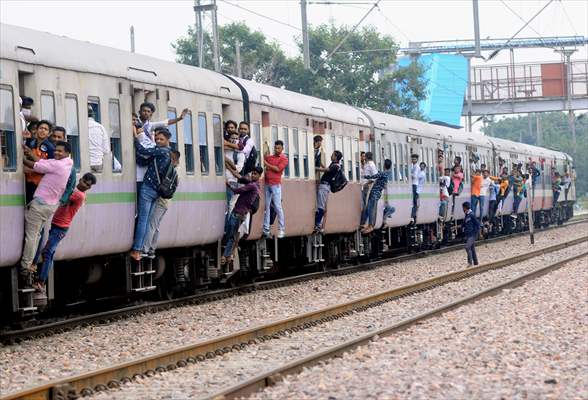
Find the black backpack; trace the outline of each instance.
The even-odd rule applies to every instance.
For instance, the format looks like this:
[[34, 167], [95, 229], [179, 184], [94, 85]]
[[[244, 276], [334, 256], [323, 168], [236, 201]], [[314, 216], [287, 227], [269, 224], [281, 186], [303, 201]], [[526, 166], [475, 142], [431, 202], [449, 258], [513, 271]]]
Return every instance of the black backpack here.
[[175, 168], [170, 161], [165, 174], [162, 180], [160, 176], [155, 158], [154, 157], [153, 161], [158, 183], [157, 191], [160, 196], [165, 199], [171, 199], [173, 196], [177, 188], [178, 180], [177, 172]]
[[343, 169], [340, 165], [339, 168], [337, 172], [333, 177], [329, 183], [330, 185], [330, 189], [332, 193], [335, 193], [340, 191], [347, 185], [348, 181], [343, 172]]
[[[249, 155], [245, 161], [244, 165], [241, 171], [240, 172], [241, 175], [245, 175], [252, 171], [255, 167], [257, 162], [257, 151], [255, 147], [256, 146], [253, 146]], [[244, 144], [248, 143], [246, 142], [252, 138], [248, 137], [244, 140], [243, 144]]]

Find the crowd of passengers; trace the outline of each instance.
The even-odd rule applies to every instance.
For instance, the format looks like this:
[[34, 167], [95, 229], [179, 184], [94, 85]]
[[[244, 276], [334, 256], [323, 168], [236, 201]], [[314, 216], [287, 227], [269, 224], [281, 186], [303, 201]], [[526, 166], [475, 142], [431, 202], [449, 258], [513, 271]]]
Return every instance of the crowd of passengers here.
[[[46, 298], [46, 283], [57, 247], [66, 235], [74, 217], [84, 203], [86, 194], [97, 182], [95, 174], [102, 172], [106, 156], [111, 154], [109, 137], [105, 127], [95, 120], [94, 109], [88, 107], [88, 123], [90, 172], [84, 173], [76, 185], [76, 173], [65, 128], [37, 118], [32, 113], [33, 99], [21, 96], [19, 115], [22, 129], [26, 196], [25, 227], [25, 241], [20, 266], [21, 285], [34, 288], [37, 296]], [[249, 234], [251, 217], [259, 210], [261, 187], [259, 182], [263, 174], [265, 198], [262, 236], [269, 237], [271, 225], [278, 219], [278, 239], [287, 235], [282, 204], [282, 175], [288, 164], [283, 142], [279, 139], [273, 143], [273, 152], [266, 146], [261, 157], [250, 135], [249, 123], [229, 120], [224, 125], [224, 155], [227, 208], [224, 231], [222, 265], [231, 264], [239, 240]], [[138, 261], [145, 257], [154, 258], [160, 226], [178, 185], [177, 165], [180, 159], [180, 152], [170, 146], [171, 133], [168, 127], [182, 120], [190, 110], [184, 109], [178, 118], [159, 121], [150, 121], [157, 108], [151, 103], [147, 102], [140, 105], [139, 114], [132, 113], [132, 125], [136, 155], [136, 189], [137, 197], [135, 229], [130, 257]], [[500, 215], [505, 198], [511, 190], [514, 196], [513, 217], [517, 215], [520, 203], [527, 194], [527, 180], [531, 177], [533, 192], [541, 172], [534, 162], [527, 164], [524, 172], [521, 164], [513, 165], [510, 172], [501, 158], [499, 176], [492, 176], [484, 163], [478, 167], [476, 154], [472, 154], [471, 202], [462, 204], [467, 220], [476, 220], [479, 208], [479, 222], [491, 227], [496, 215]], [[322, 145], [323, 137], [317, 134], [313, 139], [315, 176], [317, 189], [314, 231], [319, 234], [323, 229], [329, 194], [343, 190], [347, 182], [341, 163], [344, 154], [337, 150], [332, 152], [328, 166]], [[379, 201], [393, 177], [391, 159], [384, 160], [382, 172], [377, 170], [372, 152], [361, 152], [361, 231], [366, 234], [374, 231]], [[437, 168], [439, 172], [439, 218], [442, 223], [454, 219], [455, 198], [460, 195], [464, 186], [464, 174], [461, 157], [455, 157], [452, 168], [443, 168], [443, 154], [440, 149]], [[416, 153], [411, 156], [410, 181], [412, 188], [411, 224], [416, 224], [420, 196], [425, 187], [427, 166]], [[573, 179], [567, 171], [563, 177], [553, 169], [551, 178], [555, 206], [562, 189], [567, 197]], [[384, 218], [391, 216], [396, 210], [387, 204], [383, 212]], [[51, 225], [46, 243], [42, 244], [45, 226], [51, 220]], [[473, 259], [468, 253], [468, 260], [478, 264], [472, 242]], [[113, 158], [113, 170], [121, 169], [119, 161]], [[487, 216], [483, 208], [487, 200], [489, 205]]]

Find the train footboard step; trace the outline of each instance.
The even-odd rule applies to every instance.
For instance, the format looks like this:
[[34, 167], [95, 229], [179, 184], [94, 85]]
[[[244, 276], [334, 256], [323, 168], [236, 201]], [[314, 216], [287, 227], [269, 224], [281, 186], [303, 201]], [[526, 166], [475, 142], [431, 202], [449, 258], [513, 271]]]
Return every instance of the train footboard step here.
[[128, 256], [126, 259], [127, 281], [127, 292], [141, 292], [153, 290], [157, 287], [153, 283], [153, 279], [156, 269], [152, 258], [143, 258], [139, 261], [136, 261]]

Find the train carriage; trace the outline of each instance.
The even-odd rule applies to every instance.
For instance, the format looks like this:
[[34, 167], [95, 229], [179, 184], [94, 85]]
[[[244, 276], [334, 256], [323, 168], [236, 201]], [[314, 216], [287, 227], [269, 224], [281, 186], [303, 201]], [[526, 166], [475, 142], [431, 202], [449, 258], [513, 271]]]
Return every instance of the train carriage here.
[[[191, 292], [202, 287], [229, 281], [240, 272], [250, 277], [297, 267], [335, 265], [365, 257], [382, 257], [386, 249], [430, 246], [437, 234], [439, 164], [450, 167], [455, 156], [461, 156], [465, 177], [463, 191], [456, 200], [453, 215], [457, 227], [463, 216], [461, 202], [470, 200], [471, 162], [484, 163], [497, 175], [501, 159], [509, 166], [514, 162], [538, 161], [542, 171], [533, 208], [547, 213], [553, 207], [549, 176], [552, 167], [563, 173], [572, 171], [572, 160], [566, 154], [341, 104], [185, 65], [173, 63], [24, 28], [0, 24], [0, 145], [2, 152], [0, 174], [0, 308], [23, 312], [35, 309], [24, 307], [25, 297], [18, 289], [15, 278], [24, 235], [24, 190], [18, 96], [25, 95], [34, 98], [33, 114], [66, 127], [78, 175], [89, 171], [87, 115], [90, 107], [108, 131], [112, 151], [95, 185], [56, 254], [55, 276], [49, 276], [49, 298], [66, 303], [163, 288], [162, 296]], [[271, 151], [276, 139], [284, 141], [289, 164], [283, 178], [283, 204], [286, 220], [286, 238], [262, 239], [263, 197], [246, 241], [242, 241], [233, 270], [222, 270], [219, 259], [226, 206], [223, 140], [223, 125], [228, 119], [249, 121], [261, 164], [264, 151]], [[185, 108], [191, 110], [183, 120], [171, 127], [172, 145], [182, 153], [178, 172], [181, 181], [161, 228], [157, 259], [136, 265], [126, 256], [132, 242], [136, 195], [134, 151], [130, 114], [145, 100], [155, 104], [157, 111], [152, 120], [173, 119]], [[393, 178], [380, 202], [375, 234], [362, 238], [358, 229], [361, 210], [360, 191], [360, 151], [372, 151], [381, 169], [384, 158], [392, 159]], [[334, 149], [343, 152], [343, 169], [349, 182], [344, 190], [329, 197], [324, 234], [313, 234], [317, 182], [315, 172], [312, 140], [315, 135], [323, 136], [323, 150], [328, 158]], [[414, 152], [427, 164], [426, 180], [415, 225], [409, 227], [412, 198], [409, 176], [410, 156]], [[573, 187], [558, 200], [569, 218], [575, 194]], [[386, 222], [381, 219], [385, 203], [397, 210]], [[509, 213], [512, 207], [512, 194], [502, 212]]]

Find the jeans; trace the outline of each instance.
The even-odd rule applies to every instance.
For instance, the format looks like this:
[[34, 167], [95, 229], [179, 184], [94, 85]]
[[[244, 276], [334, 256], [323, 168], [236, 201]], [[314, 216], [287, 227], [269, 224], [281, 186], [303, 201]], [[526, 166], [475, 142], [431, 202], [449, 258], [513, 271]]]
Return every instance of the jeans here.
[[488, 218], [490, 222], [492, 222], [495, 216], [497, 208], [497, 200], [490, 200], [489, 203], [489, 207]]
[[269, 233], [270, 229], [270, 210], [272, 203], [277, 214], [278, 221], [279, 225], [279, 229], [283, 231], [285, 227], [284, 215], [281, 202], [281, 185], [265, 185], [265, 208], [263, 229], [264, 233]]
[[68, 231], [68, 228], [64, 228], [54, 225], [52, 225], [50, 230], [48, 239], [44, 248], [42, 251], [43, 258], [43, 262], [41, 270], [39, 275], [39, 279], [43, 282], [47, 281], [49, 272], [53, 266], [53, 261], [54, 255], [60, 241], [64, 239]]
[[28, 270], [32, 267], [32, 263], [34, 259], [40, 238], [40, 234], [44, 225], [53, 215], [58, 205], [48, 205], [38, 198], [34, 198], [27, 206], [25, 212], [25, 242], [21, 260], [21, 269]]
[[368, 198], [370, 191], [370, 185], [366, 183], [363, 187], [361, 193], [361, 203], [362, 211], [367, 205]]
[[480, 196], [471, 195], [471, 208], [474, 218], [476, 215], [477, 208], [480, 203]]
[[412, 185], [412, 192], [413, 198], [412, 205], [411, 218], [416, 222], [417, 213], [418, 209], [418, 203], [419, 195], [417, 192], [417, 185]]
[[321, 183], [318, 188], [317, 195], [317, 209], [315, 215], [315, 227], [320, 228], [322, 224], [328, 200], [328, 197], [331, 192], [329, 184]]
[[484, 208], [486, 199], [486, 196], [480, 196], [479, 200], [480, 210], [480, 221], [483, 217], [485, 212]]
[[229, 216], [227, 225], [225, 231], [226, 231], [225, 238], [226, 243], [225, 248], [223, 254], [224, 257], [228, 257], [232, 255], [234, 245], [238, 242], [239, 232], [239, 228], [242, 223], [246, 218], [233, 212]]
[[369, 225], [374, 226], [376, 221], [377, 209], [377, 205], [379, 198], [370, 194], [366, 206], [363, 210], [361, 218], [361, 224], [363, 225], [369, 218]]
[[553, 194], [553, 207], [556, 207], [557, 203], [560, 193], [560, 191], [554, 191]]
[[148, 224], [147, 230], [144, 241], [143, 248], [143, 253], [148, 254], [154, 254], [157, 247], [157, 244], [159, 232], [159, 227], [164, 216], [168, 208], [168, 204], [169, 200], [165, 199], [159, 198], [155, 203], [152, 209]]
[[448, 199], [444, 199], [446, 200], [440, 200], [438, 215], [444, 219], [446, 219], [447, 208], [448, 204]]
[[159, 197], [158, 192], [148, 184], [143, 184], [141, 187], [138, 200], [138, 213], [136, 229], [132, 249], [135, 251], [142, 251], [150, 217], [156, 201]]
[[518, 214], [518, 209], [523, 197], [521, 196], [514, 196], [513, 201], [513, 214]]
[[468, 236], [467, 239], [466, 243], [465, 248], [467, 254], [468, 264], [471, 265], [478, 265], [478, 260], [475, 248], [475, 243], [476, 237], [474, 236]]

